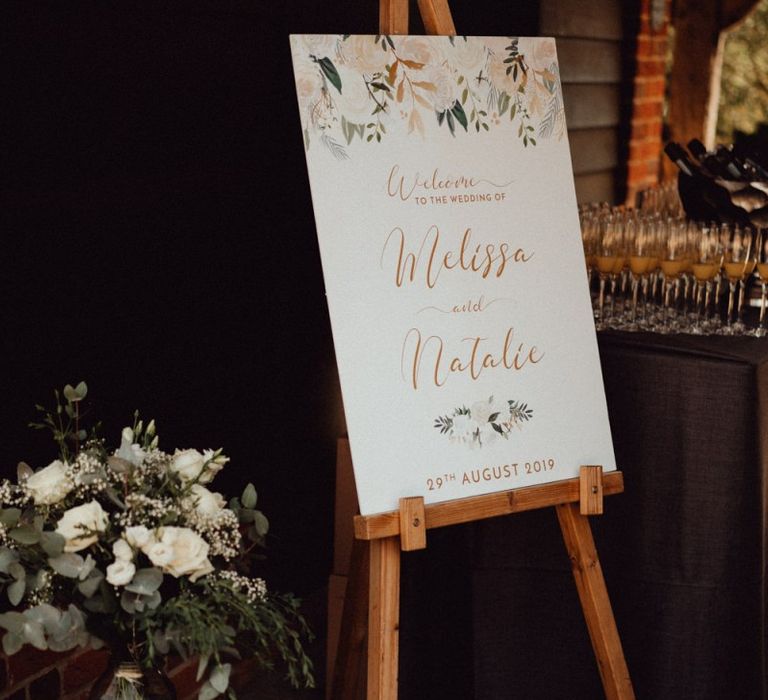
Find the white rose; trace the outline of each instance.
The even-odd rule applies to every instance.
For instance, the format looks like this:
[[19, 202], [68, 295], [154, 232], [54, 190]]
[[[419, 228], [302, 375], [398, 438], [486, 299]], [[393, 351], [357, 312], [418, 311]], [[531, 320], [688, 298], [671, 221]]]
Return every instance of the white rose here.
[[173, 550], [172, 545], [161, 542], [156, 542], [151, 544], [147, 547], [145, 552], [152, 564], [161, 568], [166, 566], [173, 559]]
[[144, 526], [131, 526], [126, 528], [123, 534], [124, 538], [130, 546], [142, 550], [153, 537], [152, 533]]
[[468, 73], [473, 73], [477, 72], [484, 67], [487, 56], [487, 50], [485, 44], [480, 39], [472, 37], [462, 38], [457, 37], [454, 41], [453, 52], [453, 56], [457, 67]]
[[74, 487], [72, 480], [67, 477], [65, 464], [59, 460], [55, 460], [51, 464], [28, 477], [25, 487], [27, 494], [32, 497], [36, 505], [45, 504], [49, 505], [61, 501]]
[[67, 510], [57, 524], [56, 532], [64, 537], [66, 541], [64, 549], [65, 552], [75, 552], [87, 548], [98, 540], [98, 533], [105, 531], [108, 523], [108, 516], [97, 501], [93, 500], [88, 503]]
[[170, 467], [171, 471], [177, 473], [183, 481], [194, 481], [201, 475], [206, 460], [202, 454], [194, 449], [188, 449], [184, 450], [177, 450], [173, 457]]
[[131, 582], [136, 571], [136, 567], [132, 562], [118, 559], [113, 563], [106, 567], [106, 578], [109, 583], [115, 586], [124, 586]]
[[220, 493], [212, 492], [205, 487], [199, 484], [193, 484], [190, 490], [190, 495], [185, 499], [184, 504], [186, 508], [193, 509], [202, 516], [215, 516], [225, 505], [225, 499]]
[[345, 63], [361, 74], [370, 74], [383, 71], [387, 63], [391, 60], [389, 52], [383, 50], [373, 36], [355, 35], [341, 42], [341, 50]]
[[165, 527], [160, 529], [159, 538], [160, 543], [169, 545], [172, 550], [172, 558], [161, 567], [165, 573], [169, 573], [175, 577], [188, 576], [193, 582], [201, 576], [211, 573], [214, 569], [208, 558], [209, 545], [196, 533], [189, 528]]
[[127, 541], [121, 538], [115, 541], [112, 548], [113, 554], [116, 560], [131, 561], [133, 560], [133, 550]]

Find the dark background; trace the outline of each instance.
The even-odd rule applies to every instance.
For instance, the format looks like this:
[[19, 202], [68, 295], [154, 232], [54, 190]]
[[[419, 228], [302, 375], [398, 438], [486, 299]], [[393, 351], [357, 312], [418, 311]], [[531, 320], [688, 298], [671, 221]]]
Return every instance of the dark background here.
[[[331, 562], [335, 439], [344, 429], [290, 63], [288, 33], [377, 33], [378, 2], [315, 0], [189, 0], [185, 2], [24, 2], [3, 2], [0, 12], [2, 38], [0, 158], [2, 379], [0, 385], [0, 472], [11, 477], [20, 459], [40, 469], [56, 456], [48, 435], [28, 430], [35, 403], [52, 404], [52, 390], [85, 379], [92, 409], [104, 423], [108, 443], [114, 446], [135, 409], [157, 420], [162, 448], [223, 448], [233, 461], [213, 485], [230, 496], [253, 480], [272, 526], [268, 570], [273, 585], [303, 594], [324, 586]], [[505, 2], [453, 0], [456, 26], [465, 34], [536, 34], [538, 2], [512, 11]], [[417, 12], [412, 11], [412, 33], [423, 32]]]

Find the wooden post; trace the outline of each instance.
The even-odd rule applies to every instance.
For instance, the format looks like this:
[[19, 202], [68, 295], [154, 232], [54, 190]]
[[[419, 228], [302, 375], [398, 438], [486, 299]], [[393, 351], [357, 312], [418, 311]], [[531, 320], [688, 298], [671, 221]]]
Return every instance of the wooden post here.
[[597, 553], [588, 519], [580, 514], [575, 502], [556, 506], [559, 523], [571, 563], [576, 585], [602, 680], [606, 700], [634, 700], [635, 697]]
[[427, 34], [455, 36], [456, 32], [448, 2], [448, 0], [418, 0], [419, 9], [423, 20]]
[[580, 469], [580, 513], [583, 515], [595, 515], [603, 513], [603, 479], [601, 466], [582, 466]]
[[408, 33], [409, 14], [408, 9], [408, 0], [380, 0], [380, 9], [379, 22], [380, 32], [392, 35], [402, 35]]
[[335, 657], [327, 681], [327, 697], [333, 700], [365, 700], [366, 696], [368, 623], [369, 587], [369, 543], [355, 539], [352, 544], [350, 569], [348, 573], [343, 610], [337, 647], [334, 651]]
[[426, 548], [426, 518], [423, 496], [402, 498], [399, 501], [401, 551], [411, 551]]
[[389, 537], [370, 541], [370, 555], [368, 660], [368, 700], [397, 700], [398, 686], [399, 616], [400, 572], [400, 543], [398, 537]]

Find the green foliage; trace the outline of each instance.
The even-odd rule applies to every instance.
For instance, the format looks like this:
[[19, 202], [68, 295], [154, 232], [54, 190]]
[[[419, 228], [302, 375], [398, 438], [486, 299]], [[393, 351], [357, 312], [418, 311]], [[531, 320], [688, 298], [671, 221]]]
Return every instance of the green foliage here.
[[725, 46], [722, 70], [720, 102], [717, 129], [717, 141], [726, 143], [734, 140], [734, 132], [738, 130], [748, 134], [753, 133], [759, 124], [768, 121], [768, 0], [762, 0], [739, 28], [728, 35]]

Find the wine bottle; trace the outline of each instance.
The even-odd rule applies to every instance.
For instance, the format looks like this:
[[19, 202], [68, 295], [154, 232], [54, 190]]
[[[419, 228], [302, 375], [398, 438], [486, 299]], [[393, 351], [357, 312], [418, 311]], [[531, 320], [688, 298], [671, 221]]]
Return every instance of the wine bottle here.
[[695, 163], [683, 147], [673, 141], [664, 146], [664, 152], [679, 167], [678, 190], [686, 212], [689, 217], [698, 220], [707, 220], [730, 221], [748, 223], [747, 212], [734, 204], [728, 191], [717, 182], [718, 176], [702, 163]]
[[728, 180], [740, 180], [744, 179], [738, 168], [728, 159], [724, 159], [718, 152], [714, 153], [708, 151], [702, 142], [698, 139], [693, 138], [687, 144], [689, 150], [706, 169], [715, 176], [721, 178]]

